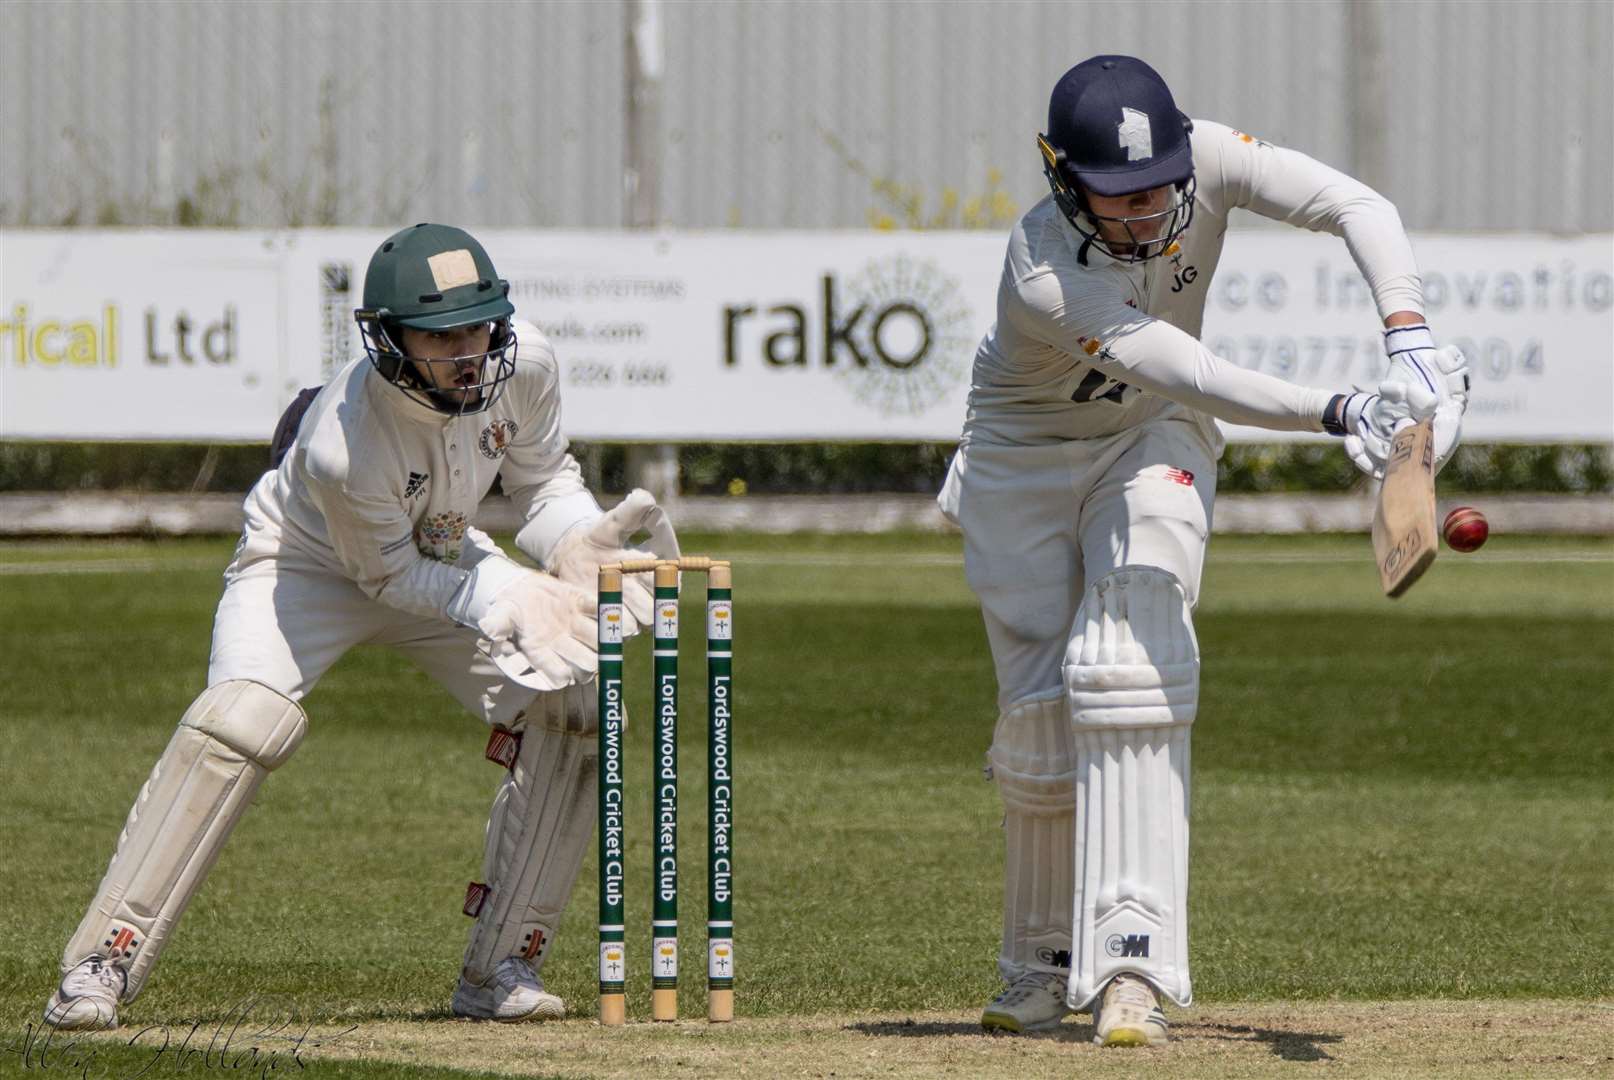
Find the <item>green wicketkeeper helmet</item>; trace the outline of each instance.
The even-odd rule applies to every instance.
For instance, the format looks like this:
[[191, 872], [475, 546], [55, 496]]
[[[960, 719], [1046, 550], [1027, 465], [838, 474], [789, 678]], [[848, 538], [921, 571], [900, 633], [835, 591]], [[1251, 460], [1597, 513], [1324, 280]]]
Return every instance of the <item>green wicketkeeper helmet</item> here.
[[[480, 412], [491, 406], [504, 382], [513, 374], [516, 340], [509, 321], [515, 310], [508, 298], [509, 282], [500, 278], [483, 247], [463, 229], [424, 222], [393, 234], [374, 252], [366, 272], [362, 307], [354, 311], [369, 359], [387, 380], [410, 396], [448, 413]], [[440, 331], [486, 323], [493, 327], [489, 351], [474, 357], [409, 362], [398, 332], [401, 328]], [[479, 381], [446, 394], [421, 376], [415, 364], [462, 364], [469, 360], [479, 360], [483, 369]]]

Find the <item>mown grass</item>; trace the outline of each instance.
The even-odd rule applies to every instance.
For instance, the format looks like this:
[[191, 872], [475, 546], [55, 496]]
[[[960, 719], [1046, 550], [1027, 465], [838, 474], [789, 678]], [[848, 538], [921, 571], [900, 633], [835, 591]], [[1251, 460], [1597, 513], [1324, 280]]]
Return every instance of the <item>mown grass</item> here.
[[[1365, 538], [1215, 540], [1198, 625], [1204, 659], [1202, 709], [1195, 731], [1192, 946], [1199, 999], [1594, 998], [1614, 995], [1614, 735], [1614, 544], [1499, 538], [1476, 558], [1445, 557], [1404, 603], [1378, 597]], [[737, 559], [737, 907], [740, 1010], [747, 1016], [971, 1009], [995, 992], [1001, 862], [998, 797], [979, 771], [994, 719], [991, 663], [951, 537], [686, 537], [686, 547]], [[445, 1018], [468, 921], [458, 913], [466, 880], [480, 876], [483, 823], [500, 772], [480, 756], [485, 733], [426, 678], [389, 653], [362, 648], [343, 661], [307, 700], [312, 732], [297, 756], [268, 783], [183, 921], [131, 1019], [143, 1024], [216, 1020], [250, 995], [277, 1015], [346, 1022]], [[211, 615], [229, 540], [116, 545], [41, 543], [0, 547], [1, 818], [6, 837], [0, 898], [0, 1025], [19, 1033], [51, 990], [58, 955], [102, 873], [129, 804], [205, 675]], [[689, 617], [684, 731], [685, 1012], [702, 1013], [703, 759], [697, 618]], [[647, 1002], [648, 868], [648, 724], [630, 728], [630, 918], [637, 1009]], [[544, 974], [580, 1016], [594, 1009], [594, 871], [591, 857]], [[647, 716], [649, 668], [640, 642], [630, 659], [634, 718]]]

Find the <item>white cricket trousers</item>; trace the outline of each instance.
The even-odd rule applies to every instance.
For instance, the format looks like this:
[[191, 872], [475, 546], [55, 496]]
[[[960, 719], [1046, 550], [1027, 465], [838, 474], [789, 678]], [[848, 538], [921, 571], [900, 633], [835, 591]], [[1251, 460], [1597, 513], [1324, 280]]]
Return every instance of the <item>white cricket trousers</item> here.
[[276, 558], [258, 559], [226, 575], [226, 587], [215, 617], [208, 678], [209, 686], [234, 678], [259, 681], [299, 701], [351, 647], [368, 644], [390, 646], [414, 662], [466, 708], [489, 724], [511, 725], [530, 704], [538, 692], [508, 680], [476, 646], [476, 633], [448, 622], [404, 613], [367, 597], [350, 580], [324, 570]]
[[969, 442], [956, 454], [938, 501], [943, 512], [964, 530], [966, 580], [980, 600], [997, 676], [999, 708], [1062, 688], [1062, 665], [1086, 583], [1124, 565], [1151, 565], [1172, 572], [1184, 586], [1190, 606], [1197, 603], [1205, 546], [1211, 522], [1220, 439], [1209, 419], [1174, 417], [1154, 420], [1113, 436], [1036, 446], [1014, 446]]

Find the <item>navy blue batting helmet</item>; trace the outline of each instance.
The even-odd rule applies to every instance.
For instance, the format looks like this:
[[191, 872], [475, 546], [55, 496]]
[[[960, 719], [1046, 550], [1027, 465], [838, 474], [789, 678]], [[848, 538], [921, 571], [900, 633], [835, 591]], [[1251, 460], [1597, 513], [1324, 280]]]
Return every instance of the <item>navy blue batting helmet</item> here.
[[1038, 137], [1045, 170], [1059, 207], [1084, 236], [1103, 244], [1078, 218], [1089, 212], [1084, 195], [1123, 196], [1171, 184], [1179, 190], [1179, 206], [1175, 208], [1167, 237], [1134, 248], [1123, 257], [1138, 259], [1161, 253], [1188, 225], [1192, 210], [1193, 166], [1190, 139], [1192, 121], [1178, 109], [1168, 86], [1154, 68], [1134, 57], [1103, 54], [1089, 59], [1068, 70], [1054, 88], [1050, 100], [1047, 133]]

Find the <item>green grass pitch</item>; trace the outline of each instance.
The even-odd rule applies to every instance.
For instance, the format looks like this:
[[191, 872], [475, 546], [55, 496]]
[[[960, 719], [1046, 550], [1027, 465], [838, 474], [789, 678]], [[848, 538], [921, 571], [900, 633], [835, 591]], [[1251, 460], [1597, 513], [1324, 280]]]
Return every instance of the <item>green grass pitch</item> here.
[[[1605, 998], [1614, 993], [1614, 543], [1499, 537], [1473, 557], [1446, 553], [1405, 600], [1380, 597], [1366, 537], [1215, 538], [1196, 622], [1203, 656], [1202, 704], [1194, 735], [1191, 944], [1198, 999]], [[980, 772], [995, 717], [991, 661], [953, 537], [686, 536], [685, 548], [735, 560], [737, 1003], [742, 1017], [976, 1008], [995, 991], [1001, 867], [998, 796]], [[251, 994], [286, 1014], [352, 1022], [445, 1018], [469, 921], [459, 913], [466, 881], [479, 877], [484, 822], [500, 771], [481, 757], [486, 731], [422, 675], [384, 650], [356, 650], [306, 700], [311, 732], [295, 758], [268, 782], [179, 927], [131, 1019], [148, 1024], [215, 1017]], [[6, 837], [0, 897], [0, 1021], [15, 1041], [53, 986], [58, 955], [100, 877], [131, 801], [205, 675], [211, 617], [230, 540], [103, 544], [54, 541], [0, 546], [1, 819]], [[703, 621], [686, 610], [682, 757], [684, 1015], [704, 1015]], [[648, 643], [629, 651], [630, 1010], [647, 1013], [650, 855]], [[595, 868], [591, 855], [544, 974], [578, 1016], [595, 1009]], [[323, 1075], [381, 1075], [356, 1064]]]

